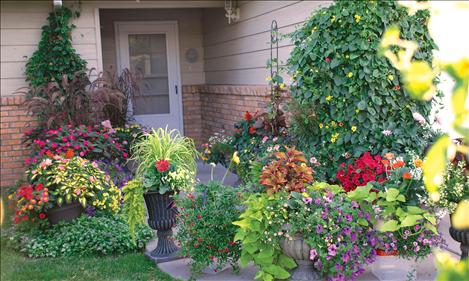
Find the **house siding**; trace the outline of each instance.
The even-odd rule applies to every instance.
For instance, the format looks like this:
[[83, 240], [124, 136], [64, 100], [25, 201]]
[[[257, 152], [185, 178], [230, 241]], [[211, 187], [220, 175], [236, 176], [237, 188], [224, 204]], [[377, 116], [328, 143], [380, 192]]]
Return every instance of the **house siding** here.
[[[295, 27], [303, 23], [312, 13], [320, 7], [328, 5], [332, 1], [242, 1], [240, 5], [240, 18], [236, 23], [228, 24], [223, 12], [213, 9], [204, 10], [203, 22], [204, 32], [204, 40], [206, 84], [264, 85], [269, 72], [266, 68], [266, 63], [270, 56], [270, 30], [271, 22], [275, 19], [278, 23], [279, 32], [285, 34], [293, 31]], [[284, 39], [279, 44], [279, 60], [285, 62], [292, 48], [290, 40]]]

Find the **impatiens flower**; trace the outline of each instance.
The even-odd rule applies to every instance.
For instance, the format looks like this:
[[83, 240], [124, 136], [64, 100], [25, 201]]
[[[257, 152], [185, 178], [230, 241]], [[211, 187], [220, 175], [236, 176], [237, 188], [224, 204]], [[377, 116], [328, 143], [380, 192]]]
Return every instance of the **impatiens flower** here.
[[269, 138], [268, 136], [264, 136], [262, 140], [263, 143], [267, 142]]
[[395, 157], [393, 153], [387, 153], [383, 156], [387, 159], [390, 160], [394, 159], [394, 157]]
[[403, 177], [403, 179], [408, 180], [412, 178], [411, 174], [408, 172], [404, 172]]
[[40, 213], [39, 216], [40, 219], [45, 219], [46, 217], [45, 213]]
[[169, 169], [170, 165], [169, 161], [163, 159], [155, 162], [155, 166], [159, 172], [165, 172]]
[[317, 251], [315, 250], [317, 249], [311, 249], [310, 252], [310, 257], [309, 257], [311, 261], [314, 261], [315, 259], [318, 255]]
[[330, 63], [331, 61], [332, 60], [328, 57], [326, 57], [325, 60], [325, 62]]
[[386, 136], [390, 136], [392, 133], [392, 131], [388, 130], [384, 130], [383, 129], [382, 134]]
[[393, 164], [393, 168], [395, 169], [400, 168], [404, 166], [405, 166], [405, 162], [401, 160], [399, 160], [394, 163]]

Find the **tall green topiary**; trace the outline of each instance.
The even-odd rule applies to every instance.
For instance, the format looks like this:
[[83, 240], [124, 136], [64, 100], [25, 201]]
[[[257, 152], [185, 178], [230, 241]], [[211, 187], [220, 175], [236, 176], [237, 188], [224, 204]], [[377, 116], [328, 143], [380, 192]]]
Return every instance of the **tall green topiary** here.
[[[432, 52], [436, 47], [427, 30], [428, 11], [421, 11], [410, 17], [405, 9], [393, 1], [337, 1], [330, 6], [317, 11], [303, 26], [291, 34], [295, 46], [289, 59], [294, 82], [291, 91], [295, 103], [292, 130], [298, 141], [301, 148], [317, 158], [323, 165], [315, 170], [327, 175], [329, 179], [333, 178], [339, 164], [368, 151], [375, 154], [390, 150], [398, 152], [406, 148], [421, 152], [433, 136], [428, 117], [432, 107], [431, 103], [412, 100], [402, 85], [402, 77], [383, 56], [378, 53], [380, 41], [386, 28], [393, 24], [398, 24], [401, 28], [403, 38], [418, 42], [420, 48], [414, 55], [418, 60], [432, 61]], [[426, 119], [419, 122], [413, 119], [421, 114]]]
[[75, 26], [69, 23], [74, 14], [71, 10], [65, 7], [60, 7], [53, 10], [48, 17], [48, 24], [42, 27], [42, 33], [38, 48], [27, 62], [25, 72], [30, 86], [36, 87], [54, 81], [61, 82], [63, 75], [67, 75], [71, 80], [75, 72], [86, 70], [86, 61], [80, 57], [72, 46], [71, 33]]

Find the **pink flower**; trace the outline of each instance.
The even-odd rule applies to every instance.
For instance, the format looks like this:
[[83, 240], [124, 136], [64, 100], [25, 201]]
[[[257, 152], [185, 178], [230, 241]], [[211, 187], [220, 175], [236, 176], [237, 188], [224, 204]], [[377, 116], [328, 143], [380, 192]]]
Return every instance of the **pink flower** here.
[[126, 158], [128, 158], [128, 154], [127, 153], [123, 153], [123, 157]]
[[424, 117], [419, 113], [418, 112], [414, 112], [412, 115], [414, 119], [415, 120], [421, 124], [422, 125], [426, 123], [426, 121]]
[[79, 153], [80, 157], [82, 157], [86, 154], [84, 153], [86, 152], [82, 151]]
[[263, 144], [264, 143], [270, 138], [268, 136], [264, 136], [262, 140]]
[[74, 148], [75, 150], [79, 150], [80, 148], [80, 146], [79, 145], [75, 145]]
[[386, 136], [390, 136], [392, 133], [392, 131], [388, 130], [384, 130], [383, 129], [382, 134]]
[[54, 149], [57, 148], [57, 144], [56, 143], [52, 143], [51, 147]]
[[62, 142], [67, 142], [68, 140], [68, 138], [66, 137], [62, 137]]
[[88, 146], [89, 142], [88, 141], [84, 141], [83, 144], [86, 146]]

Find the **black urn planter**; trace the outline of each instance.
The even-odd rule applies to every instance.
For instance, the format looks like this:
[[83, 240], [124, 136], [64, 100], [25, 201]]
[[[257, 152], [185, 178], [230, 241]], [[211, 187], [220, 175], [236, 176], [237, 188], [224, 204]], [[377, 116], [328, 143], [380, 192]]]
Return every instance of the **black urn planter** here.
[[461, 260], [467, 258], [468, 258], [469, 246], [469, 229], [457, 229], [455, 228], [451, 225], [449, 230], [450, 234], [453, 239], [461, 244], [460, 246], [461, 252]]
[[82, 214], [84, 210], [81, 204], [77, 202], [75, 202], [68, 204], [64, 204], [61, 206], [57, 206], [47, 210], [46, 213], [48, 219], [51, 225], [55, 225], [61, 221], [69, 222], [77, 218]]
[[172, 193], [161, 194], [157, 192], [148, 192], [144, 194], [144, 198], [147, 208], [149, 217], [148, 219], [148, 223], [151, 228], [157, 230], [157, 247], [153, 250], [146, 253], [146, 256], [157, 263], [166, 262], [180, 258], [177, 253], [179, 249], [171, 238], [173, 234], [172, 229], [176, 222], [176, 218], [177, 210], [174, 206], [174, 201], [172, 197]]

